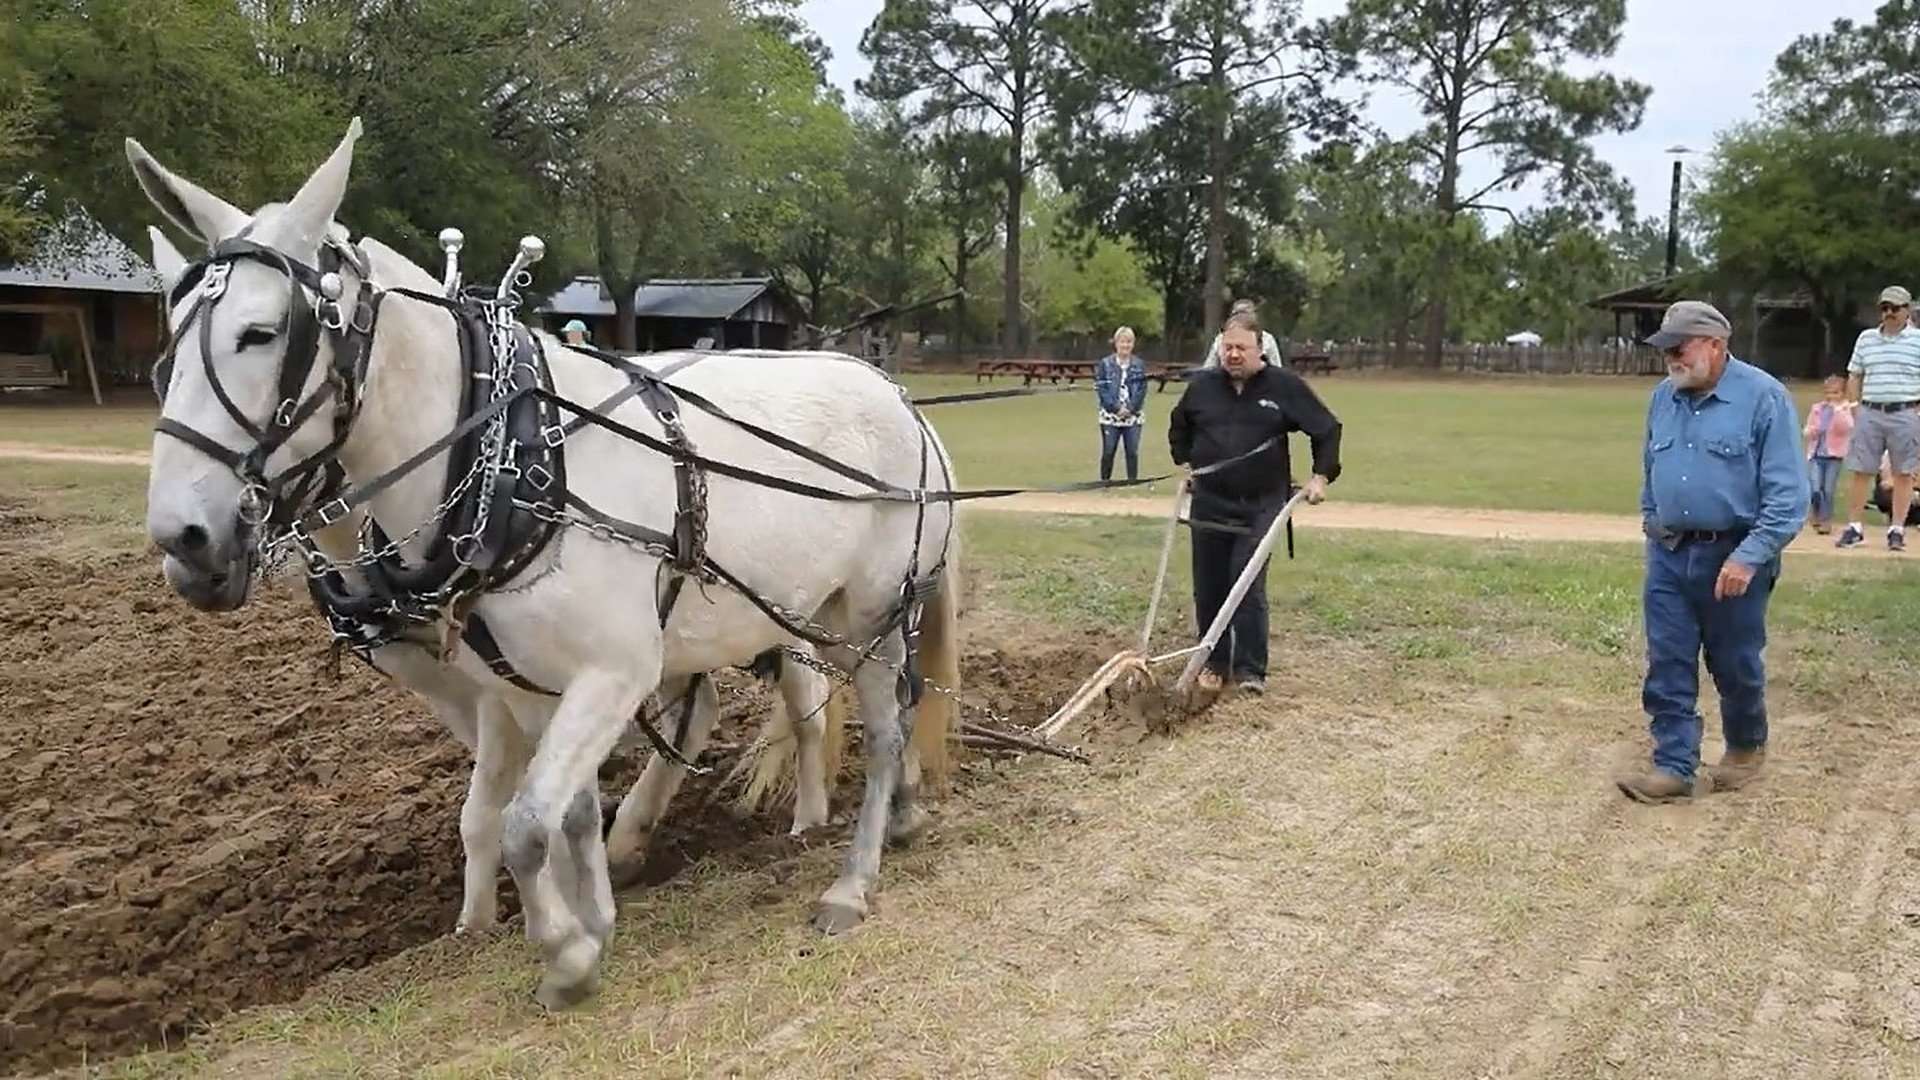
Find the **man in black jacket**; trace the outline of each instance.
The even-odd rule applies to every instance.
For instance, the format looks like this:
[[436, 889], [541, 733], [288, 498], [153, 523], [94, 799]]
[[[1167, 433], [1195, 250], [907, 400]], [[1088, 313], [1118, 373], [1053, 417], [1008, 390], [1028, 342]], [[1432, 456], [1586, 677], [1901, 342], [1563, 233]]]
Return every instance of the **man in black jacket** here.
[[[1261, 330], [1256, 315], [1239, 311], [1227, 320], [1221, 336], [1222, 365], [1195, 373], [1171, 415], [1169, 438], [1173, 461], [1194, 471], [1191, 506], [1193, 575], [1197, 616], [1202, 632], [1211, 625], [1237, 579], [1290, 494], [1291, 474], [1287, 436], [1292, 431], [1306, 432], [1311, 442], [1313, 473], [1305, 489], [1310, 503], [1323, 501], [1327, 485], [1339, 476], [1340, 423], [1296, 373], [1264, 362], [1261, 353]], [[1218, 690], [1229, 675], [1244, 691], [1263, 693], [1267, 664], [1268, 613], [1264, 564], [1211, 655], [1200, 682], [1202, 690]], [[1206, 467], [1235, 462], [1210, 472]]]

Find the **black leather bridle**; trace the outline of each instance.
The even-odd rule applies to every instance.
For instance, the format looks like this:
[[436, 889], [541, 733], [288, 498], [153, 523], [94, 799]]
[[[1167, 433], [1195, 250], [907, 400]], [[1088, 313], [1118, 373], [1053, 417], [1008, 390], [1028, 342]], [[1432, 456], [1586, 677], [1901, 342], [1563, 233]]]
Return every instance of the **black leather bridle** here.
[[[304, 507], [330, 496], [344, 486], [344, 471], [336, 459], [357, 415], [381, 293], [367, 284], [367, 262], [355, 249], [331, 241], [322, 247], [319, 270], [242, 235], [218, 242], [206, 258], [190, 265], [169, 297], [174, 307], [192, 290], [195, 301], [153, 369], [153, 385], [163, 405], [172, 380], [177, 350], [197, 322], [203, 369], [209, 385], [227, 414], [255, 441], [253, 447], [239, 451], [177, 420], [161, 417], [154, 430], [186, 443], [230, 468], [245, 485], [237, 513], [249, 528], [290, 524]], [[241, 410], [225, 387], [212, 360], [212, 310], [226, 294], [228, 277], [240, 261], [255, 261], [287, 278], [288, 308], [276, 403], [271, 415], [258, 423]], [[323, 448], [270, 477], [265, 463], [302, 425], [333, 401], [333, 437]], [[322, 332], [331, 344], [331, 362], [318, 388], [301, 397], [319, 359]], [[338, 271], [343, 264], [353, 269], [353, 319], [343, 316], [341, 303], [347, 283]]]

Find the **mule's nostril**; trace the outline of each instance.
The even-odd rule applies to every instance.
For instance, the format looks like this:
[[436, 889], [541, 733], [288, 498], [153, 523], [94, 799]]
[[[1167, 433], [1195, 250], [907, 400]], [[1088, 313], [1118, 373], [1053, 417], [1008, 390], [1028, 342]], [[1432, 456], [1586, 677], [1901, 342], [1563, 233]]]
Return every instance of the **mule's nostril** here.
[[188, 525], [182, 531], [179, 538], [179, 543], [182, 551], [197, 552], [204, 550], [208, 545], [209, 537], [206, 529], [198, 525]]

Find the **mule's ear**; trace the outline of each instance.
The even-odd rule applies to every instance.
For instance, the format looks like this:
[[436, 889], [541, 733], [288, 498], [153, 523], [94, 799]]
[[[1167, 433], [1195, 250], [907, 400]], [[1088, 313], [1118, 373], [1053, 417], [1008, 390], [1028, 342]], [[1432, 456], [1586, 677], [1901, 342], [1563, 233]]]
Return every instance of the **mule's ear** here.
[[172, 173], [159, 164], [136, 139], [128, 138], [125, 145], [128, 159], [144, 192], [166, 218], [185, 231], [200, 238], [209, 246], [238, 233], [250, 219], [249, 215], [191, 182]]
[[332, 221], [344, 197], [349, 176], [354, 147], [362, 132], [361, 120], [356, 116], [351, 121], [344, 137], [334, 151], [288, 203], [277, 229], [286, 233], [281, 239], [303, 251], [316, 251], [328, 237]]
[[164, 291], [170, 294], [179, 282], [187, 267], [187, 261], [160, 229], [149, 225], [148, 230], [153, 248], [153, 266], [162, 278]]

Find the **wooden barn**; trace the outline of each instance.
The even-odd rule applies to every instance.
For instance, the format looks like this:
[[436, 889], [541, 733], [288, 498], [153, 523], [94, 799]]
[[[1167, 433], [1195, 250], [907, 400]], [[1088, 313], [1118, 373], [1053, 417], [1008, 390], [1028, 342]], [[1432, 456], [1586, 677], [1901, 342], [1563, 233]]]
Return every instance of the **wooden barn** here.
[[[693, 347], [705, 341], [711, 349], [800, 347], [806, 343], [805, 322], [799, 307], [771, 277], [711, 279], [657, 279], [644, 282], [635, 293], [635, 343], [640, 352]], [[608, 348], [615, 342], [615, 307], [610, 294], [595, 275], [578, 276], [536, 308], [541, 325], [556, 334], [573, 318], [586, 323], [593, 343]]]
[[161, 347], [164, 315], [161, 279], [148, 263], [89, 219], [77, 217], [48, 232], [27, 261], [0, 265], [0, 388], [62, 386], [88, 390], [98, 402], [101, 386], [142, 381]]

